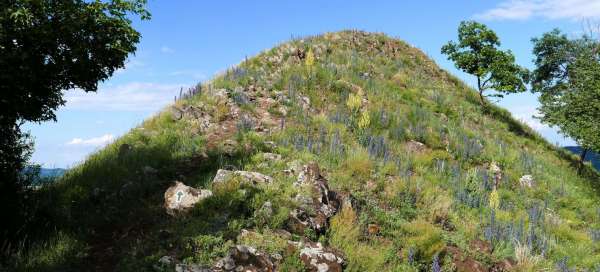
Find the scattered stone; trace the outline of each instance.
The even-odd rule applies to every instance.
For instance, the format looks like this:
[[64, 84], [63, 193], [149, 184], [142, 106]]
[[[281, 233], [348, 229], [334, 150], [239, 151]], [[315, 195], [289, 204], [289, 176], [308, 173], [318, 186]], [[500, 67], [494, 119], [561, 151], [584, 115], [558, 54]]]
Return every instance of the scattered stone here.
[[185, 264], [179, 263], [181, 264], [176, 264], [175, 269], [176, 272], [212, 272], [214, 271], [210, 268], [206, 267], [196, 264]]
[[524, 175], [519, 179], [519, 183], [521, 187], [524, 187], [531, 188], [535, 186], [535, 181], [532, 175]]
[[273, 183], [273, 178], [269, 176], [257, 172], [243, 171], [234, 171], [219, 169], [213, 179], [212, 183], [219, 183], [226, 182], [234, 178], [239, 178], [243, 182], [247, 182], [255, 185], [262, 183]]
[[269, 272], [276, 271], [274, 263], [269, 255], [252, 247], [244, 245], [237, 245], [231, 248], [227, 256], [226, 256], [217, 262], [214, 267], [214, 271], [260, 271]]
[[328, 221], [338, 210], [340, 206], [340, 202], [335, 192], [329, 190], [327, 180], [322, 176], [318, 165], [314, 162], [303, 166], [294, 185], [297, 186], [308, 186], [311, 190], [311, 196], [306, 196], [300, 195], [296, 196], [295, 201], [299, 204], [298, 208], [291, 211], [288, 226], [290, 230], [296, 233], [303, 234], [306, 228], [312, 229], [317, 233], [324, 233], [327, 229], [329, 225]]
[[263, 160], [272, 161], [280, 161], [282, 158], [283, 157], [279, 154], [271, 153], [264, 153], [262, 154]]
[[177, 107], [175, 106], [171, 106], [170, 109], [171, 116], [174, 121], [181, 120], [183, 116], [183, 111]]
[[310, 99], [308, 97], [304, 96], [300, 96], [299, 99], [300, 106], [301, 106], [303, 110], [309, 110], [310, 108]]
[[409, 152], [418, 153], [422, 152], [427, 148], [426, 145], [420, 142], [412, 140], [409, 141], [405, 143], [405, 145], [406, 148]]
[[254, 216], [257, 217], [267, 218], [271, 218], [273, 214], [273, 209], [272, 204], [269, 200], [262, 205], [262, 207], [254, 212]]
[[195, 206], [195, 204], [204, 199], [212, 196], [212, 191], [208, 190], [200, 190], [186, 185], [176, 180], [175, 184], [167, 189], [164, 195], [165, 201], [164, 205], [166, 210], [168, 214], [173, 216], [180, 212], [184, 212]]
[[158, 262], [162, 265], [169, 266], [174, 263], [175, 260], [174, 259], [172, 256], [164, 256], [160, 258]]
[[496, 263], [491, 267], [490, 272], [505, 272], [514, 271], [515, 267], [516, 267], [516, 263], [514, 260], [510, 259], [505, 259], [501, 261]]
[[307, 268], [307, 271], [316, 272], [342, 272], [345, 264], [345, 261], [341, 253], [336, 250], [327, 247], [323, 247], [321, 243], [307, 242], [300, 250], [300, 258], [303, 262]]
[[489, 242], [481, 240], [482, 239], [475, 239], [471, 241], [470, 246], [470, 247], [473, 251], [482, 253], [487, 254], [491, 254], [493, 250], [493, 248], [491, 244]]
[[474, 257], [467, 256], [458, 248], [453, 246], [449, 246], [445, 249], [450, 254], [452, 258], [452, 262], [457, 271], [462, 272], [488, 272], [488, 269], [482, 264], [478, 261], [473, 258]]

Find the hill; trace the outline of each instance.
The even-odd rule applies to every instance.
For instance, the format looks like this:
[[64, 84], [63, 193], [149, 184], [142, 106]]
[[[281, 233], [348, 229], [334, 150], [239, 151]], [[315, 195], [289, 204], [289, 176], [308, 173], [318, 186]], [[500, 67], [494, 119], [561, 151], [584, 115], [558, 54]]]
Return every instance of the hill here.
[[[586, 156], [585, 161], [589, 161], [594, 167], [595, 168], [600, 171], [600, 154], [598, 154], [590, 150]], [[582, 148], [578, 146], [569, 146], [564, 148], [566, 149], [579, 156], [582, 152]]]
[[234, 271], [488, 271], [597, 270], [600, 262], [600, 197], [595, 189], [598, 174], [586, 166], [584, 178], [575, 172], [576, 157], [552, 145], [498, 107], [481, 108], [476, 92], [437, 66], [419, 50], [386, 35], [356, 31], [343, 31], [289, 41], [243, 62], [211, 80], [194, 87], [179, 100], [65, 174], [59, 181], [38, 190], [39, 214], [44, 214], [44, 233], [32, 236], [33, 248], [15, 259], [14, 270], [55, 271]]

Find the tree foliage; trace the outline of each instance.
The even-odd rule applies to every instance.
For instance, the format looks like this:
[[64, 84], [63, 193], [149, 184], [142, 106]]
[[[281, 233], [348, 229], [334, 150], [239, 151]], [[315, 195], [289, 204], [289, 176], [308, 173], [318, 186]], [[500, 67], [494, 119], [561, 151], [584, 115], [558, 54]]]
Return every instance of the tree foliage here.
[[528, 71], [515, 63], [515, 58], [511, 51], [503, 51], [499, 49], [500, 43], [499, 39], [495, 32], [489, 29], [484, 25], [480, 23], [472, 21], [464, 21], [460, 23], [458, 30], [458, 43], [451, 41], [442, 47], [441, 52], [448, 55], [448, 59], [453, 61], [458, 69], [475, 76], [477, 79], [477, 85], [482, 104], [485, 103], [484, 96], [484, 92], [491, 89], [495, 90], [497, 93], [490, 96], [501, 97], [505, 94], [520, 92], [525, 91], [528, 78]]
[[[112, 0], [100, 1], [69, 0], [59, 1], [37, 0], [2, 0], [0, 4], [0, 183], [0, 205], [4, 209], [7, 205], [17, 203], [16, 198], [25, 187], [22, 171], [31, 150], [31, 143], [27, 138], [27, 134], [21, 131], [21, 125], [25, 122], [38, 122], [55, 119], [54, 111], [65, 102], [63, 98], [63, 91], [79, 88], [87, 92], [97, 91], [98, 83], [110, 77], [117, 69], [122, 68], [129, 54], [135, 52], [141, 34], [132, 27], [131, 15], [138, 16], [142, 19], [149, 19], [150, 14], [144, 9], [146, 0]], [[18, 225], [20, 220], [4, 217], [0, 231], [1, 239], [15, 232], [10, 228]], [[17, 212], [19, 208], [11, 209], [6, 210]]]
[[540, 93], [540, 105], [541, 121], [552, 126], [558, 126], [562, 133], [574, 139], [584, 150], [582, 161], [588, 148], [600, 152], [600, 43], [588, 36], [583, 36], [575, 39], [571, 39], [556, 29], [541, 36], [543, 37], [533, 39], [535, 60], [536, 69], [532, 72], [532, 85], [533, 91]]

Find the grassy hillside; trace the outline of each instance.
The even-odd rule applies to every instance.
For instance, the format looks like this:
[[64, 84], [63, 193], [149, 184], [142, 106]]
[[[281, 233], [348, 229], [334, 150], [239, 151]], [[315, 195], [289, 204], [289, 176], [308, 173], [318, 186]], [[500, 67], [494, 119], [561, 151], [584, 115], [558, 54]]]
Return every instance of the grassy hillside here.
[[[486, 110], [479, 105], [477, 93], [440, 68], [417, 49], [385, 35], [353, 31], [345, 31], [289, 41], [245, 61], [210, 81], [197, 86], [186, 96], [66, 173], [59, 181], [38, 191], [40, 214], [44, 215], [43, 235], [35, 236], [33, 249], [16, 257], [15, 270], [171, 271], [176, 268], [213, 267], [236, 245], [248, 245], [273, 262], [278, 271], [317, 271], [301, 259], [304, 244], [317, 242], [344, 259], [345, 271], [491, 271], [600, 271], [600, 206], [596, 172], [588, 168], [583, 179], [572, 167], [577, 158], [549, 144], [529, 128], [512, 118], [506, 110], [492, 106]], [[190, 212], [170, 217], [163, 208], [164, 192], [176, 179], [189, 186], [212, 190], [213, 195], [197, 203]], [[239, 178], [217, 183], [211, 182], [218, 169], [254, 171], [274, 178], [270, 183], [251, 183]], [[323, 216], [314, 200], [325, 201], [332, 211], [319, 226], [298, 227], [292, 217], [302, 210], [309, 218]], [[300, 184], [307, 179], [318, 181], [321, 187]], [[520, 182], [523, 175], [531, 175], [534, 183]], [[317, 164], [321, 174], [312, 174]], [[330, 193], [322, 194], [327, 186]]]

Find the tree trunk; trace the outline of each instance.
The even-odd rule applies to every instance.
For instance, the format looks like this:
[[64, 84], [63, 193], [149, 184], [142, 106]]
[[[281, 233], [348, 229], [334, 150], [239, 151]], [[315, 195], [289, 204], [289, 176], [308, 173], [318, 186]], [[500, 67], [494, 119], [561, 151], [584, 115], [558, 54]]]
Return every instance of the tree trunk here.
[[482, 105], [484, 106], [485, 104], [485, 102], [483, 94], [483, 90], [481, 84], [481, 80], [479, 76], [477, 78], [477, 84], [480, 98], [481, 104]]
[[588, 148], [584, 148], [581, 153], [580, 155], [580, 159], [578, 169], [578, 173], [581, 173], [582, 170], [584, 165], [585, 159], [586, 156], [589, 150]]

